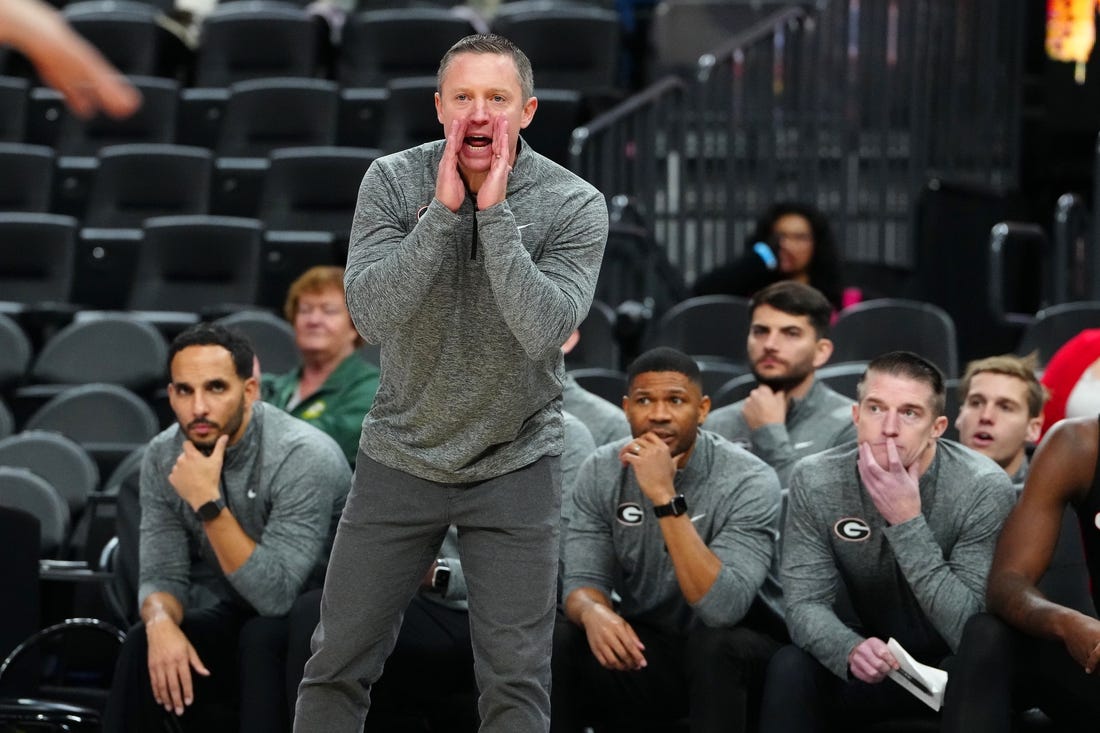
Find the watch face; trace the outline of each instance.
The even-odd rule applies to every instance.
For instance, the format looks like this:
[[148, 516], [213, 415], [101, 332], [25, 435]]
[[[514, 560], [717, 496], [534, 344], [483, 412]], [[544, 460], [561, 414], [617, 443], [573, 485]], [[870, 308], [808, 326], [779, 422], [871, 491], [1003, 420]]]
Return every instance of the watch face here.
[[196, 512], [202, 521], [211, 521], [219, 516], [225, 505], [221, 499], [210, 501], [200, 506]]

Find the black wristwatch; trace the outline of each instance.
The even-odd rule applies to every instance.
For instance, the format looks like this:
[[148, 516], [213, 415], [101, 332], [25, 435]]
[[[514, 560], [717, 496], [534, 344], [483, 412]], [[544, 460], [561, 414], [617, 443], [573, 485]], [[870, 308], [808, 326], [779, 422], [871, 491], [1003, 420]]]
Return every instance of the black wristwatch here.
[[440, 558], [436, 560], [435, 567], [432, 574], [431, 585], [432, 590], [441, 595], [445, 595], [448, 589], [451, 573], [448, 561], [444, 558]]
[[209, 501], [201, 505], [195, 512], [199, 519], [204, 522], [207, 522], [217, 518], [225, 508], [226, 504], [223, 498], [220, 496], [214, 500]]
[[667, 505], [654, 506], [653, 510], [656, 517], [661, 518], [669, 516], [678, 516], [686, 513], [688, 510], [687, 502], [683, 494], [677, 494]]

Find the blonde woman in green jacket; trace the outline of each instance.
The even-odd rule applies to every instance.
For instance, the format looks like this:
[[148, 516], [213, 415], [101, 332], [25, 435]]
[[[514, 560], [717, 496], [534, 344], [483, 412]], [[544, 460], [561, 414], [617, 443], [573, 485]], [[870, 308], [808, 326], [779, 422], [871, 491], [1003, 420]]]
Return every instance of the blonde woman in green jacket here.
[[351, 321], [346, 305], [343, 284], [344, 269], [336, 266], [316, 266], [306, 271], [290, 287], [284, 309], [285, 316], [294, 327], [297, 345], [302, 355], [302, 365], [282, 375], [264, 375], [262, 382], [262, 399], [321, 429], [337, 441], [351, 465], [355, 463], [364, 416], [372, 405], [379, 381], [379, 368], [361, 358], [356, 350], [363, 342]]

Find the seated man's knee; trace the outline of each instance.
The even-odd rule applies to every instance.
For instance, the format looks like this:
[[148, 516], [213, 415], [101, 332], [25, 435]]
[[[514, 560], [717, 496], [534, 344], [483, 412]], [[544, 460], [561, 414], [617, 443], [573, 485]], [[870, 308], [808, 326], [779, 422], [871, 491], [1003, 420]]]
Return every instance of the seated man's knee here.
[[768, 665], [766, 675], [766, 694], [782, 690], [801, 689], [813, 685], [819, 673], [820, 665], [812, 656], [796, 645], [791, 644], [782, 647], [772, 656]]
[[287, 617], [267, 617], [257, 616], [248, 620], [242, 625], [238, 639], [238, 650], [242, 655], [261, 653], [266, 655], [283, 656], [287, 640]]
[[762, 660], [766, 661], [779, 648], [780, 644], [766, 635], [749, 628], [740, 626], [720, 628], [702, 626], [691, 631], [688, 636], [686, 647], [688, 659], [697, 664], [728, 663], [758, 663]]
[[1012, 645], [1015, 634], [1012, 628], [995, 615], [988, 613], [979, 613], [972, 616], [965, 626], [959, 651], [978, 656], [1000, 656], [1007, 654]]

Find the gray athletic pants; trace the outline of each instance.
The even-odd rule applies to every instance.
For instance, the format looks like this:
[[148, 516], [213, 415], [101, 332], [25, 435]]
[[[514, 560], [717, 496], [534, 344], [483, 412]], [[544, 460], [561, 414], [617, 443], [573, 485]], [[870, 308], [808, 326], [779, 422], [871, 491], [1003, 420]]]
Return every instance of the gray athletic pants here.
[[449, 524], [457, 525], [459, 552], [468, 590], [469, 614], [482, 730], [505, 733], [546, 732], [550, 717], [550, 663], [555, 612], [561, 492], [560, 457], [545, 457], [515, 472], [476, 484], [443, 484], [427, 481], [379, 464], [359, 452], [351, 491], [337, 531], [322, 595], [320, 621], [311, 640], [312, 653], [299, 688], [294, 733], [359, 732], [370, 705], [370, 686], [378, 680], [399, 632], [403, 613], [435, 557]]

